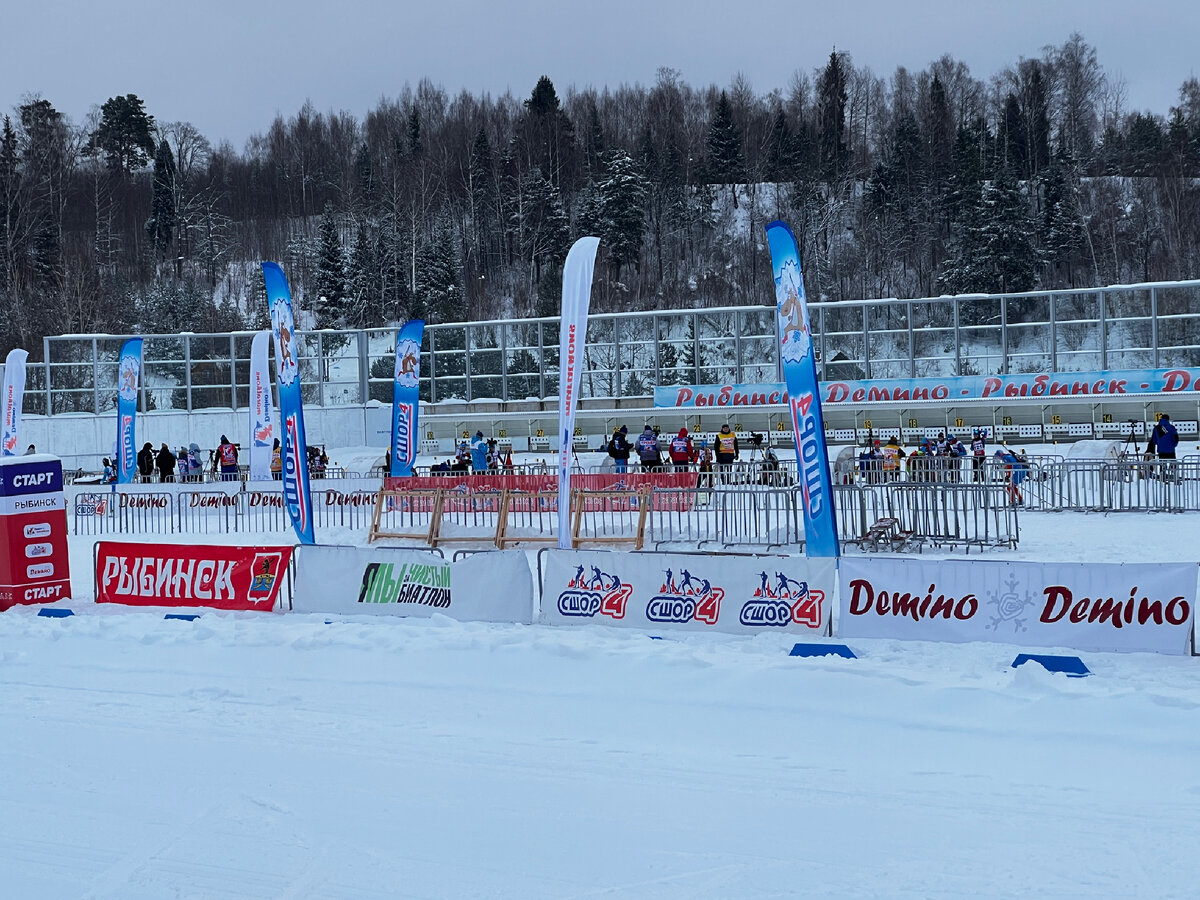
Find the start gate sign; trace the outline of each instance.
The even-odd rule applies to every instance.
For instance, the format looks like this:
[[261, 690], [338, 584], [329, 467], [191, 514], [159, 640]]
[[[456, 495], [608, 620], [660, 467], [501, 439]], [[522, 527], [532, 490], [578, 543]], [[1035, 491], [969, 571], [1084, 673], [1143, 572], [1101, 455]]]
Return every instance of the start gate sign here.
[[835, 559], [796, 557], [556, 550], [543, 553], [541, 621], [552, 624], [580, 624], [588, 622], [653, 630], [676, 629], [741, 633], [784, 631], [818, 635], [826, 634], [835, 578]]
[[67, 527], [61, 461], [56, 457], [45, 454], [0, 458], [0, 611], [18, 604], [50, 603], [70, 597], [71, 591], [67, 545]]
[[217, 609], [270, 611], [275, 608], [283, 578], [293, 552], [293, 546], [250, 546], [150, 544], [126, 542], [97, 542], [95, 575], [96, 601], [139, 606], [204, 607]]
[[839, 572], [839, 612], [837, 632], [840, 637], [885, 638], [956, 642], [979, 641], [1103, 651], [1145, 651], [1172, 654], [1188, 653], [1196, 598], [1197, 566], [1192, 563], [1118, 564], [1009, 562], [988, 560], [925, 560], [843, 557]]

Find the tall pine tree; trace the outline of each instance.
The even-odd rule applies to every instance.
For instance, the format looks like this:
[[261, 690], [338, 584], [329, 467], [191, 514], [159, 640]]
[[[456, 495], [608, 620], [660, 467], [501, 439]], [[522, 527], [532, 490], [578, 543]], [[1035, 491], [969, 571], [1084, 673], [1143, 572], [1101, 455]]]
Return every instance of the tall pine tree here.
[[316, 294], [314, 309], [318, 328], [339, 328], [344, 326], [347, 310], [346, 275], [344, 251], [335, 214], [331, 203], [326, 203], [320, 224], [314, 289]]
[[841, 54], [834, 51], [820, 77], [817, 84], [818, 148], [819, 158], [822, 175], [829, 183], [836, 183], [846, 176], [849, 163], [849, 151], [845, 138], [845, 110], [848, 98], [846, 65]]
[[156, 260], [161, 261], [165, 259], [171, 244], [176, 221], [176, 166], [173, 152], [165, 139], [158, 144], [155, 155], [152, 186], [151, 213], [145, 227], [150, 239]]
[[103, 153], [112, 168], [128, 175], [134, 170], [145, 166], [155, 154], [155, 146], [152, 136], [155, 120], [145, 112], [142, 100], [133, 94], [109, 98], [101, 107], [101, 123], [91, 136], [93, 149]]
[[639, 263], [645, 227], [645, 212], [648, 190], [646, 180], [630, 155], [625, 150], [614, 150], [606, 156], [604, 178], [598, 186], [603, 233], [610, 260], [617, 269], [628, 263]]
[[745, 182], [745, 169], [740, 131], [733, 119], [731, 106], [726, 92], [722, 91], [711, 119], [706, 143], [707, 155], [706, 165], [708, 182], [714, 184], [736, 184]]

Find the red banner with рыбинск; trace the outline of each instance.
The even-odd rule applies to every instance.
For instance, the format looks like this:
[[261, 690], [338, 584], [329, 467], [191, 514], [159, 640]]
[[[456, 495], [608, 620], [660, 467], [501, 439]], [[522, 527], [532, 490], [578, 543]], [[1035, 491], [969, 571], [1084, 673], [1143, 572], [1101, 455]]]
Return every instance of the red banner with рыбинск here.
[[249, 546], [152, 544], [124, 542], [98, 542], [96, 552], [95, 586], [96, 601], [138, 606], [203, 607], [219, 609], [271, 611], [276, 607], [284, 575], [293, 553], [293, 546]]

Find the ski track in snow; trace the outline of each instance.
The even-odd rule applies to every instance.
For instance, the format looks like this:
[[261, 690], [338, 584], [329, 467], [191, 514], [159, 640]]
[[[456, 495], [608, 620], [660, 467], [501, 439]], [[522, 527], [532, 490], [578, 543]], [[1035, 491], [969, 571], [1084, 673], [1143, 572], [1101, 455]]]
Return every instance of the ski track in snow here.
[[[208, 612], [193, 623], [91, 602], [91, 538], [71, 538], [76, 617], [46, 620], [23, 608], [0, 615], [0, 772], [0, 864], [6, 897], [40, 898], [731, 897], [1184, 897], [1197, 895], [1194, 855], [1200, 828], [1200, 670], [1195, 659], [1136, 654], [1081, 654], [1096, 676], [1071, 680], [1030, 665], [1011, 670], [1015, 645], [852, 641], [860, 660], [788, 658], [793, 637], [684, 634], [657, 641], [632, 631], [394, 619]], [[1023, 515], [1021, 550], [987, 554], [1003, 559], [1194, 561], [1197, 515]], [[326, 542], [362, 543], [362, 535], [330, 532]], [[248, 535], [204, 538], [246, 544]]]

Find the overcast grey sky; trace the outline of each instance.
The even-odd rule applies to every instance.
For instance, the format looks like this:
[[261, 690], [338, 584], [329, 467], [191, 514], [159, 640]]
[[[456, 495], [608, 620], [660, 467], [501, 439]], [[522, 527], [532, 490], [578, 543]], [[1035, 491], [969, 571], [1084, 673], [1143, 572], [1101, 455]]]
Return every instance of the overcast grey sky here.
[[1200, 3], [1190, 0], [1133, 3], [1105, 0], [973, 0], [777, 2], [626, 0], [555, 5], [544, 0], [444, 0], [427, 3], [350, 0], [219, 0], [183, 5], [116, 0], [5, 0], [0, 19], [0, 111], [9, 112], [29, 93], [38, 93], [77, 122], [109, 96], [135, 92], [160, 121], [189, 120], [214, 142], [229, 138], [239, 149], [251, 133], [265, 131], [276, 113], [292, 116], [307, 97], [321, 110], [344, 109], [362, 118], [381, 96], [397, 96], [403, 85], [427, 76], [452, 94], [462, 90], [527, 97], [540, 74], [548, 74], [562, 95], [569, 86], [652, 84], [659, 66], [674, 67], [691, 85], [728, 84], [740, 71], [759, 93], [787, 88], [796, 69], [808, 72], [823, 64], [834, 46], [885, 78], [900, 64], [915, 72], [946, 52], [968, 64], [973, 75], [984, 80], [1021, 57], [1037, 57], [1046, 44], [1061, 44], [1076, 30], [1096, 49], [1105, 73], [1125, 79], [1129, 108], [1166, 114], [1183, 80], [1197, 71]]

